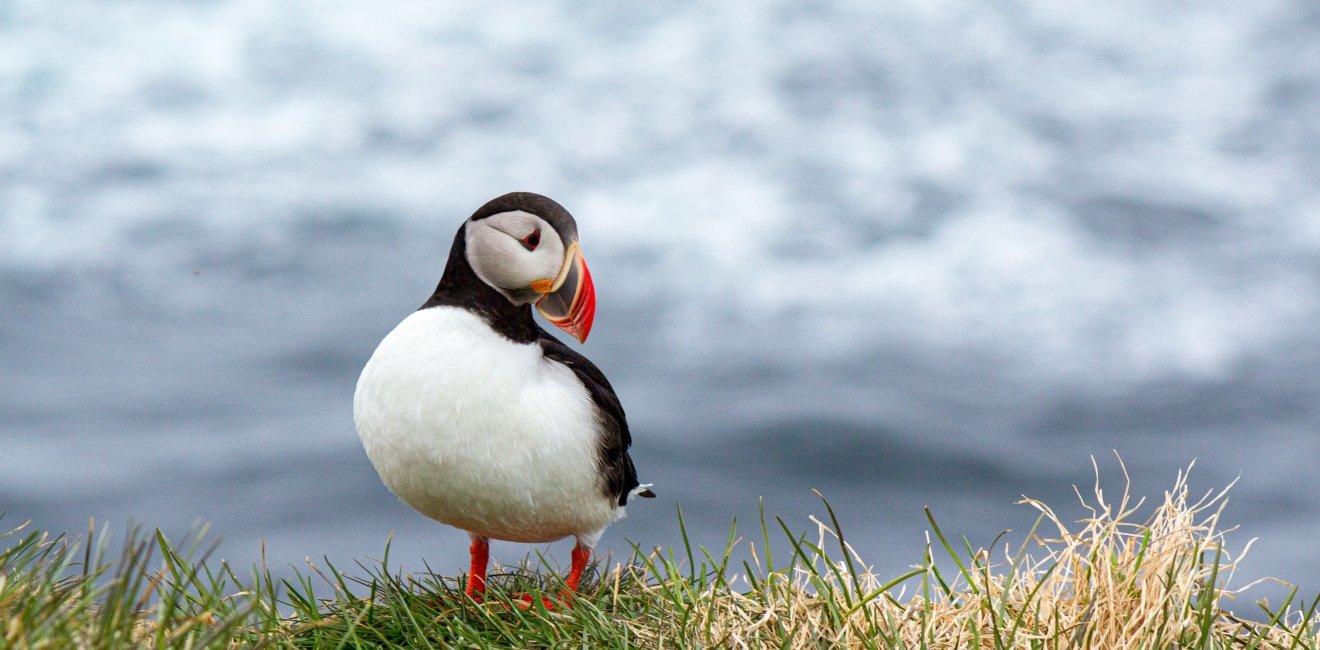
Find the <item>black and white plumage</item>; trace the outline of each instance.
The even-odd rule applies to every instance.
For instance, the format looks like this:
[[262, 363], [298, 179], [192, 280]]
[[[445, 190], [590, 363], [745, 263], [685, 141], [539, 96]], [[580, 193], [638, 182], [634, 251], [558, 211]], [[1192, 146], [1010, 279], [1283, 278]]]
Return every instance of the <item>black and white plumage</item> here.
[[595, 365], [541, 328], [532, 317], [533, 305], [552, 323], [582, 341], [590, 330], [595, 309], [594, 286], [578, 247], [576, 225], [571, 215], [557, 203], [535, 193], [508, 193], [489, 202], [476, 211], [457, 232], [444, 273], [433, 295], [381, 341], [359, 378], [354, 401], [355, 422], [364, 447], [384, 483], [405, 502], [430, 518], [470, 532], [472, 564], [467, 593], [479, 598], [483, 591], [488, 539], [544, 543], [572, 535], [577, 540], [568, 585], [574, 590], [591, 551], [606, 527], [622, 516], [630, 495], [654, 496], [640, 484], [627, 450], [632, 442], [623, 408], [605, 376]]

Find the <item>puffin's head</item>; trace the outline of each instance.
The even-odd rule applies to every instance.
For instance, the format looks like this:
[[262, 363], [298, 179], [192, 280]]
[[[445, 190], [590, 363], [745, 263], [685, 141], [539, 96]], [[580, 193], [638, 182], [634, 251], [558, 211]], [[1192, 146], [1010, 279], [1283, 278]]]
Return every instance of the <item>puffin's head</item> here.
[[594, 286], [587, 266], [580, 252], [575, 220], [563, 207], [549, 198], [534, 193], [516, 192], [495, 198], [477, 210], [465, 224], [465, 242], [467, 262], [480, 280], [498, 291], [515, 305], [534, 304], [538, 312], [550, 322], [581, 342], [585, 341], [593, 323], [595, 310]]

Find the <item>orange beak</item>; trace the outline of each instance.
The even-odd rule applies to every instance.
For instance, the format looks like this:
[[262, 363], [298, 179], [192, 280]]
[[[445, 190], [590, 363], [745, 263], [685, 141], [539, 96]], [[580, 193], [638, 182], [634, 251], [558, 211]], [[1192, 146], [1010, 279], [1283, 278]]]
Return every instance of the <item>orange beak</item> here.
[[595, 294], [593, 281], [578, 244], [574, 242], [568, 248], [563, 266], [558, 276], [548, 289], [535, 304], [537, 311], [548, 321], [580, 342], [585, 342], [594, 321], [595, 309]]

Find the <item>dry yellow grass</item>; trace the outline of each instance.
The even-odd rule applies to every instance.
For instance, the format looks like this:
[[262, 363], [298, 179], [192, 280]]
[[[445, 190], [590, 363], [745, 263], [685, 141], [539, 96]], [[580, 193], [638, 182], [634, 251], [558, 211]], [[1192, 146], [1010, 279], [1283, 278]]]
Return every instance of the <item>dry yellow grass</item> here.
[[[794, 568], [779, 570], [752, 569], [759, 577], [715, 581], [703, 590], [684, 589], [678, 578], [651, 582], [656, 601], [673, 606], [667, 614], [629, 624], [638, 638], [653, 646], [760, 648], [767, 646], [801, 648], [1092, 648], [1110, 650], [1161, 648], [1320, 648], [1320, 632], [1302, 610], [1278, 611], [1273, 622], [1245, 622], [1220, 607], [1244, 588], [1230, 591], [1230, 578], [1250, 543], [1236, 554], [1229, 553], [1218, 525], [1228, 489], [1192, 500], [1184, 471], [1158, 507], [1143, 521], [1134, 520], [1142, 503], [1132, 504], [1126, 485], [1116, 502], [1107, 499], [1098, 478], [1089, 498], [1077, 492], [1091, 516], [1070, 525], [1045, 504], [1029, 498], [1021, 502], [1041, 512], [1027, 542], [1015, 551], [1005, 545], [998, 561], [985, 549], [958, 557], [931, 518], [935, 537], [921, 566], [890, 584], [883, 584], [836, 533], [838, 521], [816, 522], [819, 534], [814, 544], [800, 543]], [[944, 575], [930, 558], [943, 546], [953, 565]], [[675, 568], [652, 556], [651, 571], [672, 576]]]

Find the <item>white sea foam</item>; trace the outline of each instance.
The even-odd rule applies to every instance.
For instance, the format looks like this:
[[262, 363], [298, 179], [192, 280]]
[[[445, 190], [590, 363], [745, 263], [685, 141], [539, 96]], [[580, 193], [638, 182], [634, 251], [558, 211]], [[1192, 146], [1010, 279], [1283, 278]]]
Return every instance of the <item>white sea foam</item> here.
[[[1213, 378], [1241, 359], [1292, 337], [1317, 309], [1320, 230], [1316, 132], [1270, 115], [1316, 108], [1315, 62], [1261, 41], [1288, 41], [1298, 3], [1209, 3], [1172, 11], [1145, 3], [1004, 8], [976, 2], [745, 3], [665, 8], [553, 6], [523, 1], [499, 10], [405, 2], [376, 6], [242, 0], [171, 4], [26, 1], [0, 9], [0, 268], [13, 270], [114, 269], [149, 288], [164, 266], [190, 267], [199, 255], [249, 240], [287, 240], [289, 228], [350, 210], [412, 228], [439, 219], [455, 221], [483, 200], [506, 189], [543, 190], [578, 212], [591, 253], [618, 270], [614, 283], [685, 300], [666, 302], [674, 349], [753, 357], [764, 345], [738, 324], [778, 328], [784, 354], [828, 361], [880, 344], [990, 351], [1060, 376], [1144, 379], [1170, 372]], [[193, 234], [153, 239], [149, 233], [179, 223]], [[1278, 101], [1279, 88], [1301, 85], [1300, 100]], [[1294, 34], [1295, 48], [1316, 48]]]

